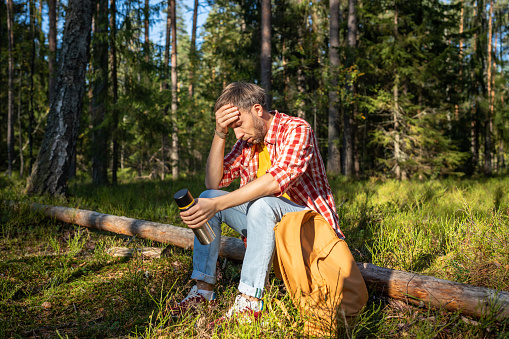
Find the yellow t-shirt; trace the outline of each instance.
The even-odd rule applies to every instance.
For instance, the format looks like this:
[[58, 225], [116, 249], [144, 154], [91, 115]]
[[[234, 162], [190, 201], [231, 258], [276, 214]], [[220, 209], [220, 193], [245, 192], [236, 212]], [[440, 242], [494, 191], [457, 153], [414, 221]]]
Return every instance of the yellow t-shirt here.
[[[257, 176], [258, 178], [265, 174], [266, 174], [267, 170], [271, 167], [271, 162], [270, 155], [268, 149], [264, 143], [263, 142], [258, 144], [258, 148], [259, 166], [257, 172]], [[282, 196], [290, 200], [291, 200], [289, 196], [285, 193]]]

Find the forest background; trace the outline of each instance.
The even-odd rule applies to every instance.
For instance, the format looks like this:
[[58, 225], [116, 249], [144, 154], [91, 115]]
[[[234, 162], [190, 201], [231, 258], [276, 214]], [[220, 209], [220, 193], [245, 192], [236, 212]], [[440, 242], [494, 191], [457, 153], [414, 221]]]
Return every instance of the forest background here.
[[[0, 3], [0, 336], [166, 337], [302, 337], [303, 321], [280, 282], [271, 278], [268, 327], [241, 326], [226, 333], [206, 332], [206, 323], [191, 317], [174, 321], [165, 316], [165, 306], [183, 298], [189, 289], [192, 251], [169, 246], [166, 258], [149, 260], [139, 254], [129, 259], [113, 257], [110, 250], [118, 246], [134, 249], [165, 244], [99, 232], [45, 218], [31, 211], [32, 202], [69, 206], [183, 226], [170, 194], [184, 187], [197, 194], [203, 189], [203, 167], [214, 132], [214, 103], [224, 86], [233, 81], [255, 82], [267, 90], [270, 108], [307, 119], [315, 130], [344, 231], [355, 260], [508, 292], [509, 258], [507, 243], [509, 208], [507, 196], [508, 88], [508, 1], [368, 0], [273, 0], [195, 1], [189, 9], [181, 1], [105, 0], [5, 0]], [[332, 328], [332, 337], [373, 337], [506, 338], [509, 322], [491, 313], [476, 320], [457, 313], [411, 306], [371, 291], [369, 304], [354, 327]], [[211, 322], [227, 310], [235, 295], [241, 264], [221, 258], [218, 268], [220, 305], [204, 318]], [[201, 28], [195, 18], [200, 8], [208, 12]], [[194, 15], [189, 28], [181, 18], [187, 9]], [[149, 38], [155, 29], [163, 26], [162, 40]], [[59, 197], [28, 195], [24, 193], [48, 193]], [[228, 147], [236, 141], [230, 133]]]
[[[509, 9], [507, 1], [286, 1], [195, 1], [193, 9], [176, 2], [172, 21], [171, 2], [127, 1], [102, 0], [82, 10], [91, 18], [90, 33], [82, 33], [87, 52], [80, 57], [85, 79], [77, 81], [83, 104], [77, 104], [69, 129], [74, 129], [65, 156], [65, 182], [79, 174], [97, 184], [116, 183], [120, 172], [128, 178], [148, 176], [162, 178], [200, 172], [208, 151], [214, 128], [213, 103], [225, 85], [233, 81], [248, 81], [260, 84], [267, 90], [270, 107], [308, 120], [315, 129], [328, 173], [355, 177], [383, 176], [401, 179], [503, 173], [506, 166], [508, 131], [507, 28]], [[12, 1], [2, 2], [0, 34], [0, 127], [1, 133], [0, 170], [10, 176], [29, 177], [43, 143], [46, 121], [57, 121], [49, 112], [57, 89], [58, 65], [66, 57], [63, 27], [72, 6], [63, 1]], [[183, 10], [191, 10], [195, 19], [201, 5], [208, 10], [204, 24], [198, 29], [196, 18], [188, 28], [182, 20]], [[154, 43], [149, 37], [155, 26], [165, 28], [163, 45]], [[49, 190], [36, 184], [32, 191]]]

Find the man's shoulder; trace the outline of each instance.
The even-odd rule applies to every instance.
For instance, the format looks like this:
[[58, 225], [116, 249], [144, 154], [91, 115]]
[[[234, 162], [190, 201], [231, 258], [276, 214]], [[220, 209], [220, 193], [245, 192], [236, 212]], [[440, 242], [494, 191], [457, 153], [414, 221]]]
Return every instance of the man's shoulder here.
[[310, 124], [305, 120], [302, 118], [294, 116], [291, 116], [287, 114], [279, 112], [280, 116], [280, 118], [279, 123], [287, 128], [294, 128], [298, 126], [303, 126], [311, 128]]

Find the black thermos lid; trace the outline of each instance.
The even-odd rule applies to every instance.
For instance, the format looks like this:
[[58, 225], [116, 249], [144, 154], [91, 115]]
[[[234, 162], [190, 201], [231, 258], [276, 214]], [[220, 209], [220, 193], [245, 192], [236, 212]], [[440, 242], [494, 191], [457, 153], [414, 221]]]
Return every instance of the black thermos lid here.
[[176, 203], [179, 208], [182, 208], [187, 207], [194, 202], [194, 200], [188, 189], [182, 189], [178, 191], [178, 192], [174, 194], [174, 198]]

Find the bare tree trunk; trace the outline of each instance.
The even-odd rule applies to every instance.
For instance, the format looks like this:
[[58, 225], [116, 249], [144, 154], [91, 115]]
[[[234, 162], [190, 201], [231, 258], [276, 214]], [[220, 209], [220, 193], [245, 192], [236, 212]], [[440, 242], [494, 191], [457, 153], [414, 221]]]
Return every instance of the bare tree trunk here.
[[[396, 69], [395, 74], [393, 90], [393, 102], [394, 100], [393, 108], [394, 140], [394, 158], [395, 162], [393, 170], [397, 179], [399, 180], [403, 179], [403, 175], [402, 171], [400, 167], [401, 155], [401, 146], [399, 130], [399, 88], [398, 90], [399, 82], [399, 77]], [[395, 5], [394, 12], [394, 36], [396, 40], [398, 37], [398, 10]]]
[[22, 80], [22, 74], [20, 69], [19, 75], [19, 79], [18, 100], [18, 121], [19, 141], [19, 145], [20, 167], [20, 178], [23, 178], [24, 172], [24, 163], [23, 148], [22, 146], [23, 142], [22, 135], [21, 114], [21, 108], [22, 104], [21, 102]]
[[[478, 114], [479, 104], [475, 101], [477, 101], [477, 92], [474, 92], [475, 98], [473, 99], [471, 112], [470, 135], [470, 141], [471, 163], [472, 171], [473, 173], [477, 172], [479, 164], [479, 146], [478, 137], [479, 131]], [[472, 43], [472, 48], [474, 52], [474, 55], [477, 55], [477, 46], [478, 34], [476, 30], [473, 36]], [[477, 79], [475, 75], [475, 71], [474, 67], [471, 67], [471, 80], [474, 84], [474, 87], [479, 87], [475, 85], [477, 84]], [[474, 2], [473, 15], [474, 20], [474, 24], [477, 24], [477, 2]]]
[[171, 71], [172, 93], [172, 102], [171, 106], [173, 127], [172, 130], [172, 147], [171, 151], [172, 171], [172, 176], [174, 180], [178, 179], [179, 173], [179, 154], [178, 149], [179, 145], [178, 136], [177, 113], [178, 104], [177, 102], [178, 98], [177, 67], [177, 36], [176, 13], [176, 0], [170, 0], [171, 23], [172, 33], [172, 49], [171, 60], [172, 66]]
[[48, 61], [49, 73], [49, 98], [50, 106], [55, 94], [55, 84], [57, 76], [57, 4], [56, 0], [48, 0], [49, 13], [49, 33], [48, 37], [49, 51]]
[[119, 164], [119, 151], [118, 134], [119, 114], [117, 106], [118, 96], [117, 58], [116, 47], [116, 0], [110, 0], [110, 56], [111, 72], [112, 94], [112, 116], [113, 118], [112, 135], [112, 184], [116, 185], [118, 180], [117, 175]]
[[150, 50], [149, 29], [149, 25], [150, 9], [149, 0], [145, 0], [144, 16], [144, 43], [145, 61], [148, 63], [150, 59], [149, 57], [150, 55], [149, 48]]
[[108, 0], [98, 0], [94, 21], [94, 29], [93, 40], [94, 44], [93, 67], [94, 74], [92, 108], [92, 123], [93, 127], [92, 134], [92, 180], [94, 184], [102, 185], [108, 183], [108, 129], [104, 124], [106, 114], [108, 94], [108, 42], [107, 38], [108, 28]]
[[492, 144], [493, 122], [493, 113], [492, 90], [492, 43], [493, 35], [492, 37], [493, 25], [493, 0], [490, 1], [489, 22], [488, 36], [487, 63], [487, 83], [488, 105], [487, 117], [485, 125], [486, 130], [485, 143], [485, 172], [487, 175], [491, 175], [493, 171], [492, 164]]
[[[354, 130], [355, 128], [353, 118], [353, 114], [354, 106], [345, 103], [342, 110], [343, 112], [343, 152], [342, 156], [343, 164], [343, 174], [347, 177], [351, 177], [354, 173]], [[356, 45], [357, 32], [356, 13], [356, 0], [348, 0], [348, 35], [347, 39], [348, 43], [348, 57], [347, 62], [349, 68], [354, 65], [354, 56]], [[347, 85], [347, 92], [353, 94], [354, 92], [354, 88]]]
[[[168, 80], [170, 77], [169, 73], [169, 69], [171, 37], [171, 22], [172, 22], [170, 1], [168, 0], [167, 18], [166, 27], [166, 41], [164, 53], [164, 78], [162, 86], [164, 90], [169, 89], [169, 85]], [[165, 118], [168, 114], [169, 107], [166, 104], [163, 110], [163, 124], [162, 145], [161, 149], [162, 157], [162, 173], [161, 177], [163, 181], [165, 179], [166, 165], [166, 153], [168, 141], [168, 138], [166, 130], [166, 118]]]
[[49, 98], [50, 106], [55, 92], [56, 74], [57, 68], [56, 57], [57, 41], [56, 43], [57, 31], [57, 7], [56, 0], [48, 0], [49, 12], [49, 37], [48, 35], [49, 49], [48, 63], [49, 69]]
[[88, 59], [88, 49], [93, 10], [91, 0], [69, 0], [68, 4], [62, 44], [60, 64], [58, 74], [55, 97], [50, 108], [46, 129], [40, 151], [31, 176], [28, 181], [27, 192], [32, 193], [47, 193], [53, 195], [62, 195], [67, 193], [67, 182], [70, 162], [75, 149], [83, 100], [83, 95], [85, 91], [85, 76]]
[[33, 135], [32, 135], [34, 119], [34, 84], [35, 62], [35, 54], [36, 50], [35, 37], [35, 15], [36, 17], [34, 0], [30, 0], [30, 27], [32, 35], [31, 55], [30, 66], [30, 98], [29, 121], [28, 129], [29, 155], [29, 173], [31, 173], [34, 161], [33, 154]]
[[14, 87], [14, 72], [13, 49], [13, 21], [14, 23], [13, 14], [13, 4], [12, 0], [7, 0], [7, 13], [8, 47], [8, 66], [9, 70], [8, 87], [8, 115], [7, 138], [8, 164], [8, 174], [10, 178], [12, 174], [12, 165], [14, 157]]
[[[460, 63], [459, 68], [459, 83], [462, 83], [462, 79], [463, 69], [462, 65], [463, 61], [463, 45], [464, 43], [462, 35], [464, 31], [464, 9], [463, 2], [461, 2], [460, 20], [459, 35], [460, 33], [459, 48], [459, 59]], [[455, 105], [455, 113], [456, 119], [458, 122], [459, 118], [459, 106], [457, 102]], [[457, 92], [458, 90], [458, 86], [456, 83], [455, 88]]]
[[338, 98], [337, 85], [338, 87], [337, 72], [340, 65], [339, 54], [339, 7], [340, 5], [339, 0], [329, 0], [330, 10], [330, 43], [329, 47], [330, 69], [329, 105], [328, 112], [328, 146], [327, 171], [333, 174], [341, 174], [341, 159], [339, 145], [339, 130], [338, 125], [339, 121]]
[[195, 0], [194, 3], [193, 18], [192, 31], [190, 51], [190, 55], [189, 60], [190, 60], [189, 79], [189, 96], [192, 100], [194, 93], [194, 77], [197, 58], [196, 51], [196, 43], [197, 21], [199, 4], [199, 0]]
[[272, 98], [271, 91], [271, 5], [270, 0], [261, 0], [261, 53], [260, 57], [261, 61], [261, 82], [262, 86], [265, 90], [266, 94], [266, 99], [267, 109], [270, 110]]

